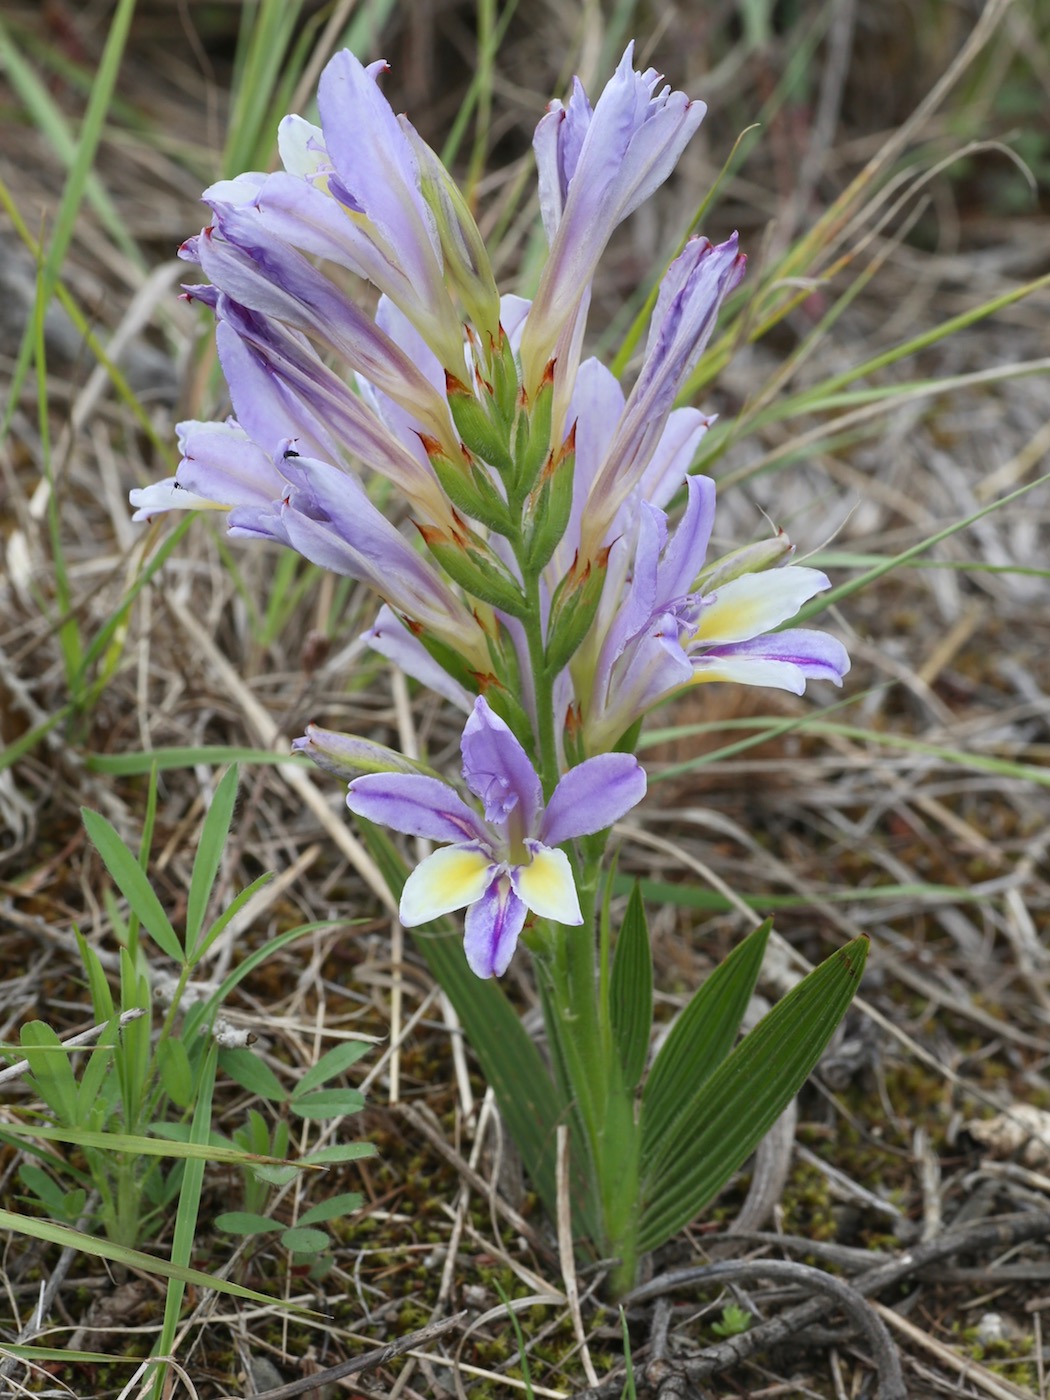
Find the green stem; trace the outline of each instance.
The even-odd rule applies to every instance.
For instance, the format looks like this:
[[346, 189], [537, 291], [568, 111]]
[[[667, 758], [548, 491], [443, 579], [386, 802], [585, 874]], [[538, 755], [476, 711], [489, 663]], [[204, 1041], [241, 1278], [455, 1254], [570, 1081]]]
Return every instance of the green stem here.
[[539, 763], [538, 768], [546, 800], [549, 800], [559, 777], [558, 745], [554, 721], [553, 698], [553, 681], [546, 664], [545, 645], [542, 624], [540, 581], [537, 573], [523, 569], [524, 590], [528, 601], [528, 610], [523, 624], [528, 644], [530, 664], [534, 682], [536, 702], [536, 737]]
[[[557, 1077], [570, 1103], [573, 1127], [573, 1196], [577, 1231], [588, 1234], [602, 1254], [614, 1253], [621, 1260], [614, 1282], [618, 1293], [633, 1285], [637, 1261], [638, 1138], [633, 1098], [623, 1085], [620, 1063], [614, 1042], [609, 1001], [609, 948], [603, 943], [598, 950], [596, 916], [604, 847], [595, 837], [582, 843], [582, 860], [570, 855], [583, 921], [575, 927], [552, 925], [539, 933], [534, 945], [547, 1033]], [[523, 548], [517, 550], [527, 607], [524, 625], [535, 689], [537, 767], [548, 802], [559, 779], [560, 756], [553, 701], [553, 677], [548, 666], [543, 632], [539, 572], [528, 567]]]

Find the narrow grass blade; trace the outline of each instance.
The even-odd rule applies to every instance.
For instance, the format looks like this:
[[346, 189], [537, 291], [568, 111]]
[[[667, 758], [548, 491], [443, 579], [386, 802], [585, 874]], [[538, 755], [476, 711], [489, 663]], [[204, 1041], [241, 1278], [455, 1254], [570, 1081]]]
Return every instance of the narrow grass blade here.
[[[214, 1277], [200, 1270], [180, 1265], [53, 1222], [29, 1217], [0, 1208], [0, 1230], [8, 1231], [89, 1256], [105, 1259], [130, 1269], [167, 1278], [175, 1278], [204, 1290], [212, 1290], [271, 1307], [280, 1301], [225, 1279]], [[292, 1304], [282, 1303], [291, 1310], [300, 1313], [309, 1311]]]
[[216, 789], [203, 824], [195, 856], [188, 895], [185, 931], [185, 951], [187, 962], [196, 962], [203, 950], [197, 947], [208, 903], [219, 867], [229, 831], [238, 789], [238, 770], [235, 763], [229, 769]]
[[73, 1126], [50, 1126], [6, 1120], [3, 1126], [3, 1132], [13, 1137], [65, 1143], [83, 1149], [107, 1150], [132, 1155], [166, 1157], [174, 1159], [199, 1160], [221, 1166], [282, 1166], [297, 1165], [283, 1158], [248, 1152], [235, 1148], [168, 1137], [152, 1137], [114, 1132], [99, 1132]]
[[[171, 1263], [185, 1269], [191, 1257], [197, 1226], [204, 1174], [204, 1158], [194, 1157], [187, 1161], [180, 1187], [171, 1248]], [[187, 1145], [210, 1150], [208, 1142], [211, 1127], [213, 1098], [218, 1056], [218, 1050], [213, 1041], [197, 1085], [198, 1097], [191, 1122], [190, 1141]], [[173, 1275], [168, 1282], [162, 1326], [154, 1352], [163, 1357], [172, 1353], [185, 1291], [185, 1279]], [[166, 1371], [159, 1369], [155, 1375], [154, 1396], [159, 1400], [163, 1392]]]
[[[72, 237], [111, 99], [135, 7], [135, 0], [118, 0], [100, 62], [94, 80], [75, 151], [68, 153], [69, 173], [55, 220], [53, 235], [43, 270], [40, 298], [44, 310], [49, 302]], [[32, 329], [28, 326], [11, 381], [4, 418], [5, 431], [21, 392], [32, 351]], [[0, 42], [3, 46], [2, 58], [8, 73], [12, 72], [12, 55], [17, 65], [17, 56], [4, 28], [0, 24]], [[133, 262], [140, 257], [133, 245], [126, 250]]]
[[238, 746], [201, 746], [164, 747], [149, 751], [114, 754], [91, 754], [86, 757], [85, 766], [91, 771], [112, 776], [133, 776], [148, 772], [155, 765], [159, 771], [190, 767], [202, 763], [217, 766], [228, 763], [267, 764], [289, 764], [312, 769], [312, 764], [289, 754], [279, 753], [269, 750]]
[[868, 939], [864, 935], [836, 951], [784, 997], [708, 1079], [696, 1115], [679, 1117], [658, 1145], [643, 1174], [639, 1249], [652, 1250], [671, 1237], [705, 1207], [756, 1147], [813, 1070], [858, 988], [868, 952]]

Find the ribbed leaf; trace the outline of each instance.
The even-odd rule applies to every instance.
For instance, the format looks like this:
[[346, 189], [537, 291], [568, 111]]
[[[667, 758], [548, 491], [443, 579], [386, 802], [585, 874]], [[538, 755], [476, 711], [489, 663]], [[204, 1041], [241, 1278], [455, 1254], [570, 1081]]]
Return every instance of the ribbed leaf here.
[[705, 1083], [732, 1048], [755, 985], [771, 928], [768, 920], [742, 941], [702, 984], [672, 1026], [655, 1060], [644, 1089], [641, 1121], [643, 1170], [654, 1157], [679, 1120], [694, 1123]]
[[[479, 980], [468, 968], [462, 950], [462, 935], [443, 919], [421, 931], [411, 930], [418, 949], [453, 1006], [463, 1026], [466, 1038], [495, 1094], [510, 1135], [519, 1148], [526, 1171], [553, 1219], [556, 1211], [555, 1174], [555, 1127], [566, 1118], [566, 1105], [556, 1089], [538, 1051], [496, 980]], [[384, 832], [360, 818], [357, 825], [393, 894], [398, 898], [406, 876], [403, 860]]]
[[709, 1202], [756, 1147], [813, 1070], [858, 988], [868, 950], [868, 939], [862, 936], [839, 950], [809, 974], [777, 1004], [707, 1080], [701, 1102], [692, 1117], [681, 1116], [650, 1157], [643, 1175], [639, 1248], [646, 1251], [657, 1247], [690, 1221]]
[[635, 883], [615, 948], [610, 981], [610, 1012], [614, 1036], [621, 1062], [625, 1088], [632, 1089], [637, 1085], [645, 1068], [652, 1025], [652, 957], [648, 927], [641, 892]]

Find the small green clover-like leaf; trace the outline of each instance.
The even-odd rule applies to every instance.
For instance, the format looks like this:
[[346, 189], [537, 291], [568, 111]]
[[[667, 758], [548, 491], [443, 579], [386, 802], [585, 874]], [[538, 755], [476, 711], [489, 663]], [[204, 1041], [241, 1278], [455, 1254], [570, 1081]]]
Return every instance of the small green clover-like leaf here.
[[215, 1217], [215, 1225], [225, 1233], [240, 1235], [253, 1235], [275, 1231], [280, 1228], [280, 1224], [269, 1217], [252, 1212], [232, 1211], [223, 1213]]
[[311, 1256], [319, 1254], [329, 1247], [331, 1241], [325, 1231], [309, 1227], [296, 1226], [283, 1231], [281, 1235], [281, 1242], [292, 1254]]
[[364, 1097], [359, 1091], [351, 1089], [322, 1089], [303, 1095], [295, 1094], [290, 1101], [290, 1107], [298, 1116], [308, 1119], [325, 1119], [358, 1113], [364, 1106]]
[[220, 1068], [244, 1088], [260, 1097], [275, 1102], [284, 1102], [289, 1098], [289, 1094], [272, 1070], [250, 1050], [242, 1048], [223, 1049], [219, 1057]]
[[359, 1060], [371, 1047], [371, 1041], [347, 1041], [336, 1046], [321, 1057], [317, 1064], [303, 1074], [295, 1090], [295, 1097], [310, 1093], [343, 1072]]
[[300, 1218], [298, 1224], [302, 1226], [314, 1225], [342, 1217], [357, 1211], [362, 1206], [363, 1198], [360, 1193], [351, 1192], [337, 1195], [310, 1208]]

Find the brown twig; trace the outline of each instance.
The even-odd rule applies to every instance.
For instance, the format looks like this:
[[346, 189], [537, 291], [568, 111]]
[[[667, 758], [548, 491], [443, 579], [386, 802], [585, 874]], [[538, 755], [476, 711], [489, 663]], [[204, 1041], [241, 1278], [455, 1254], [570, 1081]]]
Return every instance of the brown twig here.
[[[463, 1322], [468, 1315], [465, 1310], [433, 1323], [392, 1343], [290, 1383], [255, 1395], [250, 1400], [287, 1400], [341, 1379], [383, 1366], [390, 1360], [407, 1352], [428, 1344], [452, 1330]], [[247, 1397], [224, 1395], [219, 1400], [247, 1400]]]
[[[632, 1302], [645, 1301], [677, 1288], [702, 1284], [753, 1282], [763, 1278], [795, 1284], [831, 1297], [859, 1331], [863, 1333], [871, 1347], [879, 1379], [879, 1400], [907, 1400], [899, 1357], [885, 1325], [857, 1289], [822, 1271], [793, 1261], [775, 1260], [727, 1261], [711, 1265], [673, 1271], [658, 1277], [634, 1290], [627, 1298]], [[691, 1380], [709, 1374], [713, 1368], [703, 1368], [702, 1360], [708, 1353], [701, 1353], [701, 1365], [694, 1360], [680, 1368]], [[817, 1317], [826, 1309], [826, 1300], [822, 1298], [803, 1306], [817, 1306]], [[761, 1330], [757, 1328], [721, 1344], [726, 1347]]]
[[[961, 1252], [975, 1252], [994, 1247], [1006, 1248], [1026, 1240], [1050, 1235], [1050, 1211], [998, 1218], [968, 1229], [949, 1231], [859, 1275], [851, 1285], [852, 1292], [862, 1297], [872, 1296], [902, 1281], [939, 1260]], [[688, 1363], [688, 1372], [693, 1378], [702, 1379], [783, 1341], [823, 1316], [828, 1306], [824, 1298], [811, 1299], [752, 1329], [702, 1351]], [[624, 1301], [626, 1306], [656, 1296], [667, 1287], [681, 1286], [677, 1275], [689, 1272], [694, 1286], [723, 1266], [717, 1264], [706, 1271], [702, 1268], [659, 1277], [628, 1294]]]

